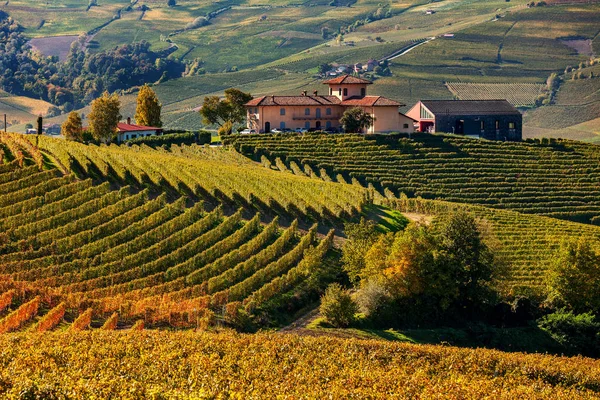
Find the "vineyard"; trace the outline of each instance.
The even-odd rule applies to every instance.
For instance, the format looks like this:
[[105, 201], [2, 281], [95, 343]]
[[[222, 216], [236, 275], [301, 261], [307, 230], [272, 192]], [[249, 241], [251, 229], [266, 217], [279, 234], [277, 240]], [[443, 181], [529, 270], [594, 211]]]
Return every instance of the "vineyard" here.
[[453, 82], [447, 82], [446, 85], [449, 91], [456, 97], [461, 100], [482, 100], [505, 99], [513, 105], [518, 107], [529, 106], [534, 106], [536, 100], [545, 88], [545, 85], [532, 83], [475, 83]]
[[330, 176], [338, 176], [347, 181], [355, 179], [365, 186], [372, 184], [379, 192], [388, 187], [397, 197], [402, 193], [408, 196], [479, 205], [582, 222], [597, 222], [600, 218], [600, 147], [573, 141], [549, 141], [545, 143], [510, 143], [476, 140], [452, 136], [418, 134], [409, 139], [404, 135], [380, 135], [367, 137], [360, 135], [311, 135], [301, 136], [292, 134], [263, 136], [253, 135], [237, 136], [230, 141], [241, 153], [260, 161], [288, 165], [293, 162], [305, 169], [307, 165], [314, 171], [324, 171]]
[[6, 398], [61, 398], [77, 399], [100, 398], [138, 399], [229, 398], [365, 398], [381, 399], [398, 398], [457, 399], [491, 398], [498, 399], [596, 399], [600, 391], [600, 362], [592, 359], [502, 352], [483, 349], [461, 349], [445, 346], [418, 345], [366, 340], [272, 334], [243, 335], [230, 333], [207, 333], [154, 331], [98, 332], [0, 335], [0, 363], [5, 367], [0, 373], [0, 395]]
[[[138, 323], [148, 326], [199, 326], [201, 320], [210, 323], [214, 311], [218, 318], [234, 320], [239, 312], [251, 314], [259, 311], [274, 298], [295, 289], [325, 264], [333, 239], [333, 230], [325, 235], [317, 233], [318, 223], [301, 228], [310, 219], [307, 201], [314, 200], [313, 213], [321, 212], [335, 220], [346, 214], [358, 212], [365, 200], [365, 189], [349, 185], [343, 190], [327, 190], [334, 184], [295, 176], [282, 179], [269, 178], [276, 171], [269, 171], [234, 152], [221, 151], [195, 146], [182, 148], [173, 146], [172, 153], [163, 153], [147, 148], [92, 147], [39, 137], [40, 147], [64, 169], [78, 171], [80, 180], [73, 173], [65, 174], [54, 168], [41, 169], [43, 157], [38, 149], [20, 135], [0, 135], [6, 155], [15, 159], [3, 165], [0, 174], [0, 294], [0, 332], [23, 330], [44, 331], [62, 327], [80, 331], [90, 326], [110, 330]], [[298, 213], [307, 217], [281, 225], [279, 215], [266, 218], [251, 207], [258, 202], [264, 207], [275, 202], [270, 196], [278, 193], [288, 196], [277, 199], [282, 216]], [[192, 198], [155, 190], [163, 186], [189, 193]], [[215, 205], [199, 199], [192, 201], [195, 196], [210, 198]], [[259, 185], [269, 190], [260, 198]], [[93, 180], [97, 175], [106, 179], [102, 184]], [[293, 190], [303, 190], [294, 201]], [[230, 173], [227, 186], [224, 182], [226, 173]]]

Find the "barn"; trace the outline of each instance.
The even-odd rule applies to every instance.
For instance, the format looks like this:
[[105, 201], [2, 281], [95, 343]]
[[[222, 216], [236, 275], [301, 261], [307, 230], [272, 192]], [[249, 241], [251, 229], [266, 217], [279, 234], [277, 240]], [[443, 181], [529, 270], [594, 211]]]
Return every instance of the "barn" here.
[[417, 130], [421, 132], [431, 132], [450, 133], [493, 140], [501, 140], [518, 141], [522, 140], [522, 114], [506, 100], [421, 100], [406, 113], [407, 116], [416, 120], [418, 125]]

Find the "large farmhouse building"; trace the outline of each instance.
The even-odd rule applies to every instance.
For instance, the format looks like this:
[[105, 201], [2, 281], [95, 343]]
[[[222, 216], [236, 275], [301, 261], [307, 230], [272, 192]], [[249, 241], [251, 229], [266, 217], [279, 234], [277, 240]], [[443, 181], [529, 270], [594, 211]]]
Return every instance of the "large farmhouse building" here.
[[404, 105], [396, 101], [380, 96], [367, 96], [367, 86], [373, 82], [348, 75], [343, 75], [324, 82], [328, 87], [328, 93], [320, 96], [316, 90], [311, 96], [305, 92], [297, 96], [278, 96], [272, 95], [255, 98], [246, 104], [248, 128], [263, 133], [267, 133], [276, 128], [281, 130], [290, 129], [313, 129], [317, 130], [340, 129], [339, 121], [345, 110], [356, 107], [360, 107], [376, 119], [366, 133], [387, 132], [414, 132], [414, 120], [399, 112], [399, 107]]
[[421, 100], [408, 111], [407, 115], [418, 122], [418, 132], [431, 132], [452, 133], [494, 140], [503, 140], [520, 141], [522, 137], [522, 114], [506, 100]]

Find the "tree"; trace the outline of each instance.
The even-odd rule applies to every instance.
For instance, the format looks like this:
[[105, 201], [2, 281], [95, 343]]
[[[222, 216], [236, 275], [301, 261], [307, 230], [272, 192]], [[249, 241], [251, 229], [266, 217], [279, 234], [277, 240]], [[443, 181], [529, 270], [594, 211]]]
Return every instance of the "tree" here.
[[102, 96], [92, 102], [91, 107], [91, 111], [88, 116], [90, 123], [90, 128], [93, 135], [96, 140], [110, 140], [116, 132], [117, 125], [121, 118], [120, 109], [120, 101], [116, 93], [111, 95], [107, 92], [104, 92]]
[[168, 7], [173, 7], [177, 5], [176, 0], [168, 0], [167, 3]]
[[147, 85], [143, 85], [140, 90], [137, 97], [137, 104], [135, 116], [135, 120], [137, 124], [146, 126], [157, 127], [162, 127], [161, 114], [162, 106], [157, 97], [155, 92]]
[[320, 311], [321, 313], [329, 323], [335, 327], [347, 327], [354, 321], [355, 315], [358, 311], [358, 307], [351, 297], [349, 293], [338, 284], [334, 283], [327, 288], [321, 299]]
[[352, 282], [356, 284], [360, 281], [362, 273], [365, 268], [365, 255], [367, 250], [374, 244], [377, 239], [378, 235], [375, 225], [372, 221], [368, 221], [362, 218], [359, 223], [346, 223], [344, 231], [348, 239], [342, 246], [342, 255], [343, 267]]
[[582, 238], [578, 240], [564, 243], [559, 250], [554, 262], [550, 267], [548, 278], [548, 288], [550, 299], [558, 303], [562, 303], [577, 313], [591, 312], [600, 313], [600, 255], [592, 249], [592, 244], [588, 238]]
[[83, 139], [83, 133], [82, 120], [80, 116], [76, 111], [70, 112], [66, 121], [62, 124], [61, 129], [63, 135], [67, 140], [82, 141]]
[[[248, 93], [243, 92], [238, 89], [230, 88], [225, 91], [225, 98], [222, 99], [217, 96], [209, 96], [205, 98], [200, 112], [203, 118], [203, 123], [209, 125], [217, 124], [223, 126], [227, 123], [231, 124], [242, 123], [246, 117], [246, 113], [245, 104], [254, 98]], [[232, 129], [228, 129], [230, 133]]]
[[325, 74], [326, 73], [332, 69], [332, 67], [331, 65], [327, 63], [322, 63], [324, 64], [320, 64], [318, 68], [318, 72], [321, 74]]
[[339, 122], [343, 126], [345, 131], [351, 133], [359, 133], [373, 125], [375, 118], [360, 107], [355, 107], [345, 111], [342, 116]]

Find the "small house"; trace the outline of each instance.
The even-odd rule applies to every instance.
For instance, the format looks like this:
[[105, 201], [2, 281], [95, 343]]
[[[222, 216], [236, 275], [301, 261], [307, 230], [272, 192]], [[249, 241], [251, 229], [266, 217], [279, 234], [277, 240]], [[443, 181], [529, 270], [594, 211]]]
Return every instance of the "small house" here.
[[131, 118], [128, 118], [126, 123], [118, 123], [117, 128], [117, 140], [119, 144], [127, 140], [133, 139], [137, 138], [163, 134], [162, 128], [145, 126], [133, 124], [131, 122]]

